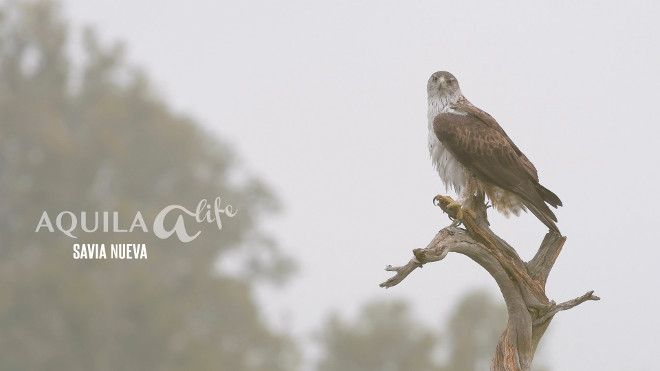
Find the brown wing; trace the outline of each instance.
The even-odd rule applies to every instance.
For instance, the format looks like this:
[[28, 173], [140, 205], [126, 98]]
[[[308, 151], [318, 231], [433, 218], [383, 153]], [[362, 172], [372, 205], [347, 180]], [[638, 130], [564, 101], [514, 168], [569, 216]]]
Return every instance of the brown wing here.
[[434, 121], [434, 131], [439, 140], [449, 149], [459, 162], [469, 169], [473, 174], [481, 179], [519, 196], [533, 213], [550, 228], [558, 232], [557, 226], [551, 221], [557, 221], [556, 217], [545, 203], [555, 206], [561, 205], [561, 201], [556, 195], [539, 184], [536, 169], [511, 140], [492, 117], [482, 111], [470, 106], [471, 110], [465, 110], [460, 107], [467, 115], [444, 113], [437, 115]]
[[521, 164], [534, 180], [539, 181], [537, 170], [531, 162], [522, 152], [509, 137], [493, 117], [486, 112], [468, 103], [461, 102], [457, 107], [458, 110], [465, 112], [470, 116], [480, 121], [485, 125], [496, 131], [502, 135], [520, 159]]
[[458, 161], [485, 180], [507, 190], [512, 190], [520, 184], [534, 179], [532, 174], [527, 171], [519, 156], [503, 135], [499, 131], [468, 115], [463, 115], [444, 113], [436, 116], [434, 120], [434, 130], [438, 138], [456, 157]]

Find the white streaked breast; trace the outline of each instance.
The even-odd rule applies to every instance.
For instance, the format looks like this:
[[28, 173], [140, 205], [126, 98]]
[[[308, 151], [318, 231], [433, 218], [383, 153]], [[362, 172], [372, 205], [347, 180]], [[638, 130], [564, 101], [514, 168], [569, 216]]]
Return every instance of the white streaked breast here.
[[447, 189], [454, 189], [459, 196], [462, 194], [465, 181], [465, 175], [462, 166], [449, 151], [438, 139], [431, 127], [429, 134], [429, 148], [431, 160], [434, 167], [440, 176], [444, 184]]

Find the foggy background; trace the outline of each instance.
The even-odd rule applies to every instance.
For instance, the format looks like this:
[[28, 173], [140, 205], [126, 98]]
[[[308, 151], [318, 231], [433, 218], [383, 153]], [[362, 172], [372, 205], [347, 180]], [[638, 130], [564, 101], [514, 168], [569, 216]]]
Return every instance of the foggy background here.
[[[409, 304], [409, 316], [423, 327], [439, 334], [441, 344], [447, 345], [450, 319], [464, 296], [481, 288], [503, 305], [496, 283], [480, 266], [457, 253], [413, 273], [399, 286], [386, 290], [377, 286], [391, 275], [382, 268], [407, 262], [413, 248], [422, 247], [450, 220], [430, 202], [435, 194], [447, 194], [430, 162], [427, 145], [426, 82], [431, 73], [444, 69], [455, 74], [467, 99], [493, 116], [536, 166], [542, 183], [558, 195], [565, 206], [557, 211], [559, 229], [568, 239], [546, 285], [548, 297], [560, 303], [592, 290], [603, 299], [557, 314], [542, 342], [536, 364], [555, 370], [653, 370], [658, 363], [657, 264], [660, 254], [654, 234], [658, 197], [658, 96], [660, 56], [660, 5], [656, 2], [554, 2], [550, 4], [422, 1], [402, 4], [386, 1], [281, 2], [131, 1], [68, 0], [61, 3], [61, 14], [70, 24], [67, 51], [76, 67], [85, 64], [83, 25], [93, 26], [100, 44], [110, 48], [117, 40], [125, 43], [126, 59], [144, 72], [154, 93], [178, 114], [203, 126], [202, 139], [220, 140], [234, 166], [220, 179], [232, 186], [221, 191], [188, 189], [185, 198], [174, 190], [166, 196], [177, 204], [218, 194], [239, 209], [264, 239], [251, 240], [251, 227], [227, 246], [253, 241], [224, 254], [217, 264], [221, 275], [240, 276], [251, 256], [261, 254], [259, 244], [266, 240], [278, 258], [266, 258], [266, 282], [289, 276], [283, 285], [264, 284], [256, 277], [248, 295], [273, 337], [283, 336], [281, 348], [297, 347], [300, 369], [314, 369], [330, 348], [319, 340], [333, 315], [348, 323], [356, 320], [367, 303], [402, 300]], [[547, 229], [530, 214], [508, 219], [491, 212], [492, 229], [514, 246], [525, 261], [533, 256]], [[198, 254], [192, 246], [161, 246], [159, 241], [150, 242], [148, 262], [130, 264], [135, 271], [159, 264], [160, 254]], [[56, 245], [41, 235], [41, 247], [60, 257], [48, 266], [70, 264], [70, 239]], [[21, 222], [30, 240], [45, 198], [27, 198], [33, 210]], [[162, 151], [182, 145], [194, 152], [196, 138], [182, 144], [174, 131]], [[198, 288], [200, 296], [228, 302], [234, 298], [189, 284]], [[64, 162], [51, 168], [57, 180], [70, 165]], [[447, 349], [431, 352], [442, 361], [451, 358]], [[282, 212], [255, 217], [277, 203]], [[108, 132], [118, 118], [95, 124]], [[130, 137], [138, 130], [127, 124], [120, 132]], [[124, 262], [77, 262], [96, 267]], [[168, 171], [168, 165], [152, 169], [156, 178]], [[84, 157], [98, 152], [92, 145], [81, 152]], [[136, 140], [131, 146], [138, 149], [152, 142]], [[63, 201], [53, 212], [74, 208]], [[7, 247], [23, 240], [2, 238]], [[1, 322], [6, 326], [15, 318], [7, 315]], [[83, 117], [78, 125], [92, 124]]]

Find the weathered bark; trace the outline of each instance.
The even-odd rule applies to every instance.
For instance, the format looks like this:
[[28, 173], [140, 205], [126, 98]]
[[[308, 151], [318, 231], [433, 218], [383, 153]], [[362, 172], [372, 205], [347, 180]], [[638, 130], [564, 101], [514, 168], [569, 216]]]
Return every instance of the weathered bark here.
[[[566, 238], [551, 231], [547, 234], [533, 259], [526, 263], [519, 257], [515, 249], [491, 231], [487, 218], [484, 195], [477, 195], [471, 201], [470, 207], [475, 213], [464, 212], [461, 221], [465, 228], [459, 228], [457, 221], [439, 231], [426, 248], [413, 250], [414, 257], [406, 265], [398, 267], [387, 266], [385, 270], [397, 273], [379, 286], [387, 288], [396, 285], [415, 269], [424, 264], [441, 260], [451, 251], [466, 255], [486, 269], [498, 284], [506, 303], [509, 319], [505, 330], [499, 340], [490, 370], [529, 371], [539, 342], [552, 319], [557, 312], [569, 309], [588, 300], [600, 300], [591, 291], [582, 296], [560, 304], [548, 299], [545, 293], [545, 286], [549, 274], [565, 242]], [[439, 206], [451, 217], [456, 219], [457, 209], [447, 207], [447, 202], [440, 202]]]

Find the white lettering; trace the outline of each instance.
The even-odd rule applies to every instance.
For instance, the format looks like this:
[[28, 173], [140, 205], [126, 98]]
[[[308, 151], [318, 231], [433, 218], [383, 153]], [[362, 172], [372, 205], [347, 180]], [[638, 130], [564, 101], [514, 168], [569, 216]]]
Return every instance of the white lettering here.
[[167, 214], [171, 211], [176, 209], [180, 210], [186, 214], [197, 217], [197, 214], [194, 213], [179, 205], [171, 205], [166, 207], [158, 213], [154, 221], [153, 228], [154, 234], [161, 239], [165, 239], [169, 237], [175, 232], [180, 241], [185, 243], [194, 240], [201, 232], [200, 230], [192, 236], [188, 235], [182, 215], [178, 216], [174, 227], [169, 231], [165, 229], [164, 220]]
[[139, 226], [142, 230], [144, 232], [148, 232], [148, 230], [146, 226], [146, 224], [139, 210], [136, 214], [132, 224], [129, 231], [132, 232], [136, 226]]
[[[77, 220], [75, 214], [69, 211], [64, 211], [60, 213], [59, 213], [57, 217], [56, 218], [56, 225], [58, 229], [66, 235], [70, 237], [75, 239], [77, 237], [70, 233], [76, 228], [77, 224]], [[71, 222], [69, 226], [70, 228], [65, 230], [62, 226], [62, 219], [64, 215], [69, 215], [71, 220]]]
[[94, 232], [97, 230], [98, 226], [98, 212], [94, 212], [94, 228], [90, 230], [87, 226], [87, 213], [85, 212], [81, 212], [81, 219], [80, 224], [84, 232], [88, 232], [89, 233]]
[[51, 222], [46, 211], [45, 210], [42, 214], [42, 215], [35, 231], [35, 232], [39, 232], [40, 228], [44, 227], [48, 228], [49, 232], [54, 232], [54, 230]]

